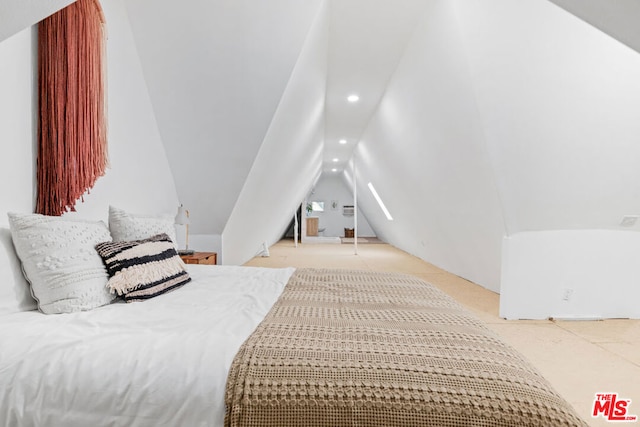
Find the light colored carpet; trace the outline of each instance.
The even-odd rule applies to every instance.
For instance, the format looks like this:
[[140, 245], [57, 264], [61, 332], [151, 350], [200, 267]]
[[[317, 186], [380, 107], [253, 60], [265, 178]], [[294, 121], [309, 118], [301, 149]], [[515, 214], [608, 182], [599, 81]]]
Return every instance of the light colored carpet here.
[[[353, 238], [349, 238], [343, 237], [342, 239], [342, 243], [354, 243], [355, 239]], [[365, 238], [359, 237], [358, 239], [358, 243], [368, 243], [369, 241]]]
[[304, 239], [303, 243], [320, 244], [338, 244], [342, 243], [340, 238], [338, 237], [313, 236], [306, 236]]

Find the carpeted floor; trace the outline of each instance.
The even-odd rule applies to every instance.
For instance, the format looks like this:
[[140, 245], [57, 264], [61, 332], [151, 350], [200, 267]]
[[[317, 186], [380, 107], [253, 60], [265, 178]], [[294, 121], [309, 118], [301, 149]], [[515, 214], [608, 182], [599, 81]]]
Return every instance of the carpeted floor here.
[[[358, 244], [382, 244], [385, 243], [376, 237], [359, 237], [358, 240]], [[353, 244], [355, 239], [354, 238], [350, 238], [342, 237], [341, 239], [343, 244]]]

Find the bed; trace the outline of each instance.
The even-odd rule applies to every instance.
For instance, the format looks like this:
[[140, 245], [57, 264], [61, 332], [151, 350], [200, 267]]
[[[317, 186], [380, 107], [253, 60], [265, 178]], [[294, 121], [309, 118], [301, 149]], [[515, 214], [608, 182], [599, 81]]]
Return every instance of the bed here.
[[141, 303], [128, 304], [117, 302], [88, 311], [48, 316], [37, 311], [27, 311], [0, 316], [0, 426], [222, 426], [224, 417], [224, 394], [227, 372], [237, 350], [269, 310], [280, 294], [293, 270], [188, 265], [191, 283], [177, 290]]
[[[533, 367], [457, 303], [430, 284], [408, 275], [339, 270], [185, 265], [189, 278], [183, 285], [140, 302], [125, 303], [122, 297], [92, 309], [48, 315], [34, 309], [5, 229], [1, 229], [0, 278], [0, 425], [11, 426], [396, 426], [582, 426], [586, 425]], [[13, 310], [1, 301], [17, 300]]]

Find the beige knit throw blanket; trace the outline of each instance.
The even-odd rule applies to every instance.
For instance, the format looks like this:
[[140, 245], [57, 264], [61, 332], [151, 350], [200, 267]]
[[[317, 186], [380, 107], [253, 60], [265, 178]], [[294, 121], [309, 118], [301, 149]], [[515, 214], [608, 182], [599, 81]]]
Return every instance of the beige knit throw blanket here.
[[291, 278], [282, 295], [263, 321], [240, 349], [231, 367], [226, 390], [226, 426], [324, 426], [437, 426], [519, 426], [586, 426], [569, 405], [528, 362], [452, 299], [436, 288], [415, 277], [400, 274], [335, 270], [298, 269]]

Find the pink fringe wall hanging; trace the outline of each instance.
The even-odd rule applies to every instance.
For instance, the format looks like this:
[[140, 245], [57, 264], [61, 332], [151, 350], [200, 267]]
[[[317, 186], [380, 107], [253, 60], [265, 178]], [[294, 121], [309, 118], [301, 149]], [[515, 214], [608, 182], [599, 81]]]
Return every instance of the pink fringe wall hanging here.
[[37, 193], [36, 212], [48, 215], [60, 215], [74, 208], [76, 201], [95, 184], [96, 180], [105, 173], [108, 163], [106, 113], [105, 62], [105, 19], [98, 0], [79, 0], [64, 9], [40, 22], [38, 29], [38, 65], [39, 125], [37, 163]]

